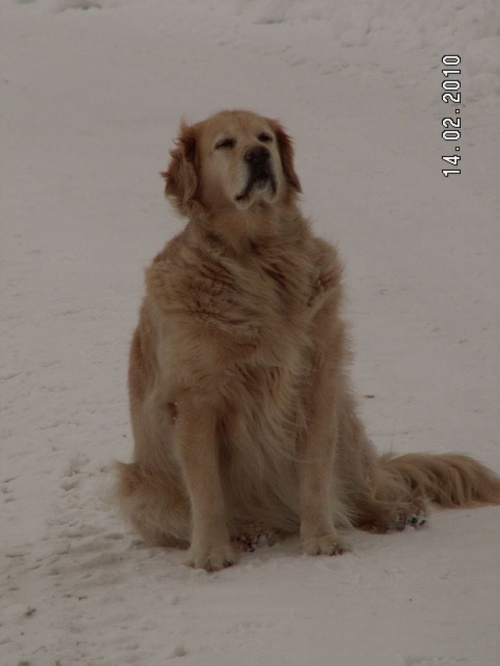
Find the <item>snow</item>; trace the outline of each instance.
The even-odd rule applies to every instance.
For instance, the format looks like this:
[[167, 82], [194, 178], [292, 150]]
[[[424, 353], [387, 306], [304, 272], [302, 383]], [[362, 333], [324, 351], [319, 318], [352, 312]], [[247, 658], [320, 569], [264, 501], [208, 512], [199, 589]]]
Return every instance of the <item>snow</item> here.
[[[182, 114], [194, 122], [223, 107], [243, 107], [281, 118], [296, 141], [298, 171], [304, 188], [303, 210], [312, 217], [317, 232], [338, 244], [347, 263], [348, 307], [356, 349], [354, 378], [361, 397], [361, 406], [369, 430], [381, 450], [468, 452], [498, 470], [499, 275], [500, 6], [496, 0], [339, 0], [335, 1], [193, 0], [173, 4], [158, 0], [0, 0], [2, 49], [1, 296], [2, 327], [1, 390], [0, 664], [51, 664], [228, 666], [330, 664], [349, 666], [497, 666], [500, 652], [500, 512], [496, 507], [435, 513], [428, 528], [385, 537], [355, 532], [352, 553], [331, 559], [303, 556], [295, 539], [243, 555], [238, 566], [212, 575], [183, 566], [183, 552], [145, 548], [109, 501], [113, 460], [128, 460], [132, 449], [126, 394], [127, 350], [143, 290], [142, 269], [182, 223], [164, 203], [159, 172], [164, 166]], [[454, 109], [441, 101], [441, 57], [446, 53], [462, 55], [461, 174], [443, 178], [441, 158], [456, 146], [441, 139], [441, 119]]]

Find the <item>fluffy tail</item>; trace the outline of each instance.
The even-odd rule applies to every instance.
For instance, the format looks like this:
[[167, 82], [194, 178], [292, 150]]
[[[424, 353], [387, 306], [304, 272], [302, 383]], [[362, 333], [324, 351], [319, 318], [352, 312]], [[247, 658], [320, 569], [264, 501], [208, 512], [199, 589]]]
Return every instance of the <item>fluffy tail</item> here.
[[387, 453], [380, 458], [381, 467], [391, 479], [392, 485], [399, 486], [403, 485], [406, 492], [414, 498], [426, 499], [446, 507], [451, 507], [500, 504], [500, 477], [488, 468], [469, 456], [457, 454], [432, 455], [428, 454], [411, 454], [396, 456]]

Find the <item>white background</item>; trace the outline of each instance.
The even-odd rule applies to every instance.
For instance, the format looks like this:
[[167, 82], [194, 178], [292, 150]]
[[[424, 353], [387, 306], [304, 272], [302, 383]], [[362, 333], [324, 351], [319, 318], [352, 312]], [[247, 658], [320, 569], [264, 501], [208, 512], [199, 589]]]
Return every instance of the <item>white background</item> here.
[[[303, 556], [297, 539], [243, 556], [238, 566], [214, 575], [184, 567], [182, 552], [145, 548], [108, 500], [113, 459], [129, 460], [132, 449], [126, 394], [127, 353], [143, 290], [143, 268], [183, 223], [164, 202], [160, 176], [182, 115], [194, 122], [221, 108], [240, 107], [281, 118], [296, 142], [296, 165], [304, 188], [303, 206], [317, 233], [338, 244], [347, 265], [348, 310], [356, 355], [353, 373], [367, 427], [380, 450], [468, 452], [500, 471], [499, 428], [499, 290], [500, 6], [493, 0], [341, 0], [331, 1], [199, 0], [1, 0], [1, 295], [0, 658], [2, 665], [162, 665], [170, 661], [187, 666], [497, 666], [500, 652], [500, 508], [435, 512], [427, 529], [388, 536], [355, 533], [352, 554], [334, 558]], [[452, 52], [462, 56], [462, 140], [446, 144], [441, 137], [441, 119], [455, 110], [441, 101], [441, 56]], [[443, 178], [441, 155], [452, 154], [459, 144], [462, 174]]]

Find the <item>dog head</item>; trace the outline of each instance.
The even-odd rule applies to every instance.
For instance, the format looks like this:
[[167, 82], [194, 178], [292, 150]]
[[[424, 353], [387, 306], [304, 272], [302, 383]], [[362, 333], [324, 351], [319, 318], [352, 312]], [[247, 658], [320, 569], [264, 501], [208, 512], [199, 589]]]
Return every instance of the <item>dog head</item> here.
[[223, 111], [199, 123], [189, 126], [182, 123], [175, 149], [171, 151], [171, 161], [166, 172], [162, 174], [166, 181], [166, 192], [181, 213], [190, 216], [199, 208], [211, 214], [232, 206], [242, 211], [250, 210], [259, 205], [272, 205], [278, 202], [288, 203], [301, 188], [293, 163], [293, 146], [290, 138], [278, 121], [266, 118], [247, 111]]

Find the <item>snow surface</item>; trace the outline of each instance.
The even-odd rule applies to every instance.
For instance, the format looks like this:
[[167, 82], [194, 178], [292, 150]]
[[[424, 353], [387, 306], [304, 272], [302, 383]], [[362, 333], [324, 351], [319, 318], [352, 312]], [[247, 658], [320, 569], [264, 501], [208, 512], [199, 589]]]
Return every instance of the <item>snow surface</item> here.
[[[296, 539], [243, 555], [238, 566], [212, 575], [183, 566], [183, 552], [145, 548], [108, 500], [113, 459], [128, 460], [132, 449], [125, 384], [128, 346], [143, 290], [142, 271], [152, 257], [183, 224], [164, 203], [160, 177], [181, 115], [194, 122], [223, 107], [244, 107], [281, 118], [296, 140], [298, 170], [304, 188], [303, 210], [313, 218], [317, 232], [339, 244], [348, 266], [349, 311], [357, 355], [353, 370], [368, 428], [380, 449], [471, 452], [499, 471], [498, 420], [500, 354], [499, 331], [500, 4], [495, 0], [300, 0], [192, 0], [176, 3], [159, 0], [0, 0], [2, 57], [1, 288], [2, 339], [1, 392], [1, 495], [0, 662], [2, 666], [87, 664], [91, 665], [276, 666], [497, 666], [500, 662], [500, 509], [492, 508], [434, 513], [429, 528], [390, 536], [354, 534], [354, 553], [336, 558], [303, 556]], [[443, 178], [441, 157], [454, 150], [441, 139], [441, 119], [451, 111], [441, 100], [441, 58], [446, 52], [462, 55], [462, 174]]]

